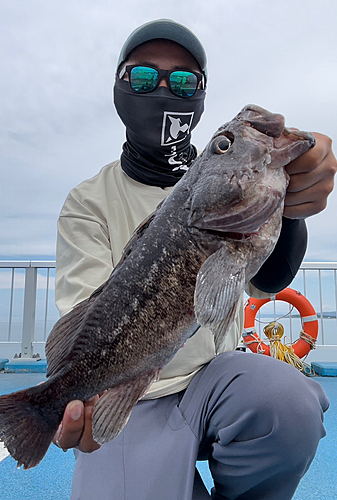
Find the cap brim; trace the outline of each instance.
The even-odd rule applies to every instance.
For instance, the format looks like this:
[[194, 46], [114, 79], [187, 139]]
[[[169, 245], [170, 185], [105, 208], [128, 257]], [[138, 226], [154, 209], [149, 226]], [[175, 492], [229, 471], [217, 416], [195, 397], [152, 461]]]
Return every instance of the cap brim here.
[[133, 49], [134, 49], [141, 44], [154, 39], [166, 39], [177, 43], [181, 45], [192, 54], [198, 63], [202, 71], [206, 74], [206, 68], [207, 62], [205, 50], [197, 37], [186, 27], [169, 19], [161, 19], [159, 20], [151, 21], [139, 27], [130, 34], [123, 46], [118, 61], [117, 68], [125, 61]]

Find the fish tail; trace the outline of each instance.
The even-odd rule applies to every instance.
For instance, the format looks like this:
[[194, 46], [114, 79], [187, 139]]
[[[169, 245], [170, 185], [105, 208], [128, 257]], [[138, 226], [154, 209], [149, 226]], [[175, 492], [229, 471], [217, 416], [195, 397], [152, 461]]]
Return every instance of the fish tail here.
[[22, 465], [27, 469], [34, 467], [42, 460], [50, 445], [58, 427], [60, 418], [49, 407], [49, 412], [39, 404], [39, 395], [43, 384], [35, 387], [0, 397], [0, 441], [3, 441], [10, 454], [18, 463], [18, 468]]

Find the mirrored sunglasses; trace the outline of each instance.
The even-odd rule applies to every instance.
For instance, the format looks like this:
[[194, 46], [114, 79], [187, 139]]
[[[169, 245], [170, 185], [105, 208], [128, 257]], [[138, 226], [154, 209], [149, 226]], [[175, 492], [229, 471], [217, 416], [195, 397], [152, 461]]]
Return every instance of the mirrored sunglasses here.
[[200, 73], [183, 70], [175, 70], [171, 71], [158, 69], [146, 66], [129, 65], [123, 68], [118, 77], [122, 79], [126, 72], [129, 77], [129, 82], [132, 89], [138, 93], [146, 93], [154, 91], [163, 77], [165, 78], [171, 91], [176, 95], [180, 97], [192, 97], [198, 88], [200, 82], [202, 82], [202, 89], [204, 85], [204, 76]]

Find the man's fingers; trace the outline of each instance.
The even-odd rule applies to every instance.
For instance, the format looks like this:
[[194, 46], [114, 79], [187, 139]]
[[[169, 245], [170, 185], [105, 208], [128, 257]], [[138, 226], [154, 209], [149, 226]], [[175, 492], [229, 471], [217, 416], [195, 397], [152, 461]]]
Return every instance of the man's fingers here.
[[93, 408], [99, 397], [98, 395], [85, 402], [79, 401], [78, 400], [72, 401], [68, 404], [64, 413], [63, 419], [55, 436], [53, 441], [56, 445], [64, 450], [77, 447], [81, 452], [89, 453], [98, 449], [101, 446], [93, 440], [92, 433], [92, 420]]
[[65, 450], [75, 447], [79, 444], [83, 432], [85, 419], [84, 416], [84, 404], [80, 401], [76, 400], [70, 402], [67, 406], [65, 410], [62, 422], [59, 427], [58, 431], [56, 433], [53, 441], [56, 445]]
[[285, 168], [290, 176], [296, 174], [307, 173], [317, 168], [326, 158], [332, 154], [332, 150], [331, 148], [332, 142], [330, 138], [322, 134], [317, 133], [313, 133], [316, 139], [316, 145], [305, 153], [287, 165]]
[[295, 205], [284, 208], [284, 214], [283, 212], [284, 217], [291, 219], [303, 219], [309, 217], [318, 213], [322, 211], [325, 207], [322, 202], [309, 202], [299, 205]]
[[285, 168], [290, 176], [290, 181], [287, 190], [285, 200], [284, 216], [291, 218], [305, 218], [316, 214], [322, 211], [326, 207], [328, 198], [334, 187], [334, 179], [337, 169], [337, 162], [331, 148], [331, 139], [321, 134], [315, 133], [316, 141], [316, 146], [295, 160], [288, 164]]
[[84, 428], [78, 447], [79, 450], [86, 453], [89, 453], [96, 450], [100, 448], [100, 445], [93, 440], [92, 431], [92, 416], [95, 403], [99, 400], [99, 396], [97, 395], [84, 403]]

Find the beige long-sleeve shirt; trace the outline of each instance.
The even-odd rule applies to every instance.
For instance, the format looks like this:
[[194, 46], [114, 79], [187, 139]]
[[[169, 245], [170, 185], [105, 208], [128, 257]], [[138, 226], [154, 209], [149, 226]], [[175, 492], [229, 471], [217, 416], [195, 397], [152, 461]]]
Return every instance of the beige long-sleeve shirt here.
[[[96, 176], [81, 183], [70, 192], [63, 206], [58, 223], [58, 229], [56, 265], [56, 303], [61, 315], [65, 314], [81, 301], [89, 297], [95, 289], [107, 280], [121, 256], [123, 249], [135, 229], [157, 206], [168, 195], [172, 188], [163, 188], [144, 185], [135, 181], [123, 173], [119, 160], [105, 166]], [[201, 367], [215, 356], [215, 347], [212, 334], [209, 329], [201, 328], [163, 369], [159, 380], [153, 383], [145, 397], [156, 398], [183, 390]], [[225, 351], [231, 351], [237, 347], [243, 328], [243, 299], [242, 297], [237, 315], [226, 336]]]

